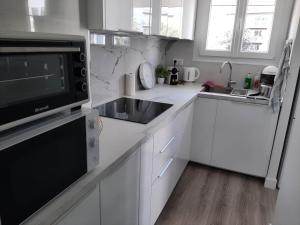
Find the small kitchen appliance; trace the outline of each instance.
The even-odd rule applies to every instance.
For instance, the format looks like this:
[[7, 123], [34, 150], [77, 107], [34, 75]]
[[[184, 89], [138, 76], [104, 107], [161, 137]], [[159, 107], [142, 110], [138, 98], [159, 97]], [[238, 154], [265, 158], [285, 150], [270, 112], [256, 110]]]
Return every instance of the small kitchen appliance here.
[[194, 67], [184, 67], [184, 75], [183, 80], [186, 82], [195, 82], [198, 78], [199, 80], [200, 74], [200, 70], [198, 68]]
[[100, 116], [116, 119], [139, 123], [144, 124], [148, 123], [158, 116], [164, 112], [172, 106], [172, 104], [162, 103], [144, 100], [127, 98], [123, 97], [118, 99], [99, 106], [95, 108], [99, 113]]
[[278, 68], [274, 66], [268, 66], [264, 68], [261, 74], [260, 79], [260, 83], [264, 85], [266, 85], [273, 86], [274, 84], [275, 77], [278, 71]]
[[179, 71], [176, 66], [177, 62], [178, 61], [174, 60], [174, 66], [172, 67], [168, 67], [169, 75], [167, 79], [167, 83], [170, 85], [177, 85], [179, 81]]
[[65, 110], [80, 106], [88, 101], [87, 69], [85, 39], [80, 36], [60, 36], [54, 39], [46, 39], [45, 36], [40, 37], [33, 35], [32, 39], [24, 38], [0, 38], [0, 69], [1, 73], [0, 82], [0, 131], [53, 114]]

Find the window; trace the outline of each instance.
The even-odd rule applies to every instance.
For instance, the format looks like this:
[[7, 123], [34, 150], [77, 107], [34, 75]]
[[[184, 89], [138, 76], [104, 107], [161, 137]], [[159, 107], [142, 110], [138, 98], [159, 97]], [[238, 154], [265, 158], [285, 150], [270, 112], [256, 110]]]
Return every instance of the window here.
[[206, 50], [217, 51], [231, 51], [232, 47], [232, 43], [234, 31], [234, 27], [236, 14], [237, 4], [237, 0], [211, 0], [210, 14], [208, 28], [206, 44]]
[[278, 52], [278, 46], [282, 46], [285, 40], [290, 14], [292, 8], [293, 0], [200, 0], [198, 8], [198, 20], [197, 25], [198, 27], [196, 37], [199, 41], [198, 46], [200, 50], [200, 57], [221, 57], [244, 58], [262, 58], [268, 60], [273, 59]]
[[275, 12], [275, 8], [276, 0], [249, 0], [248, 2], [247, 9], [245, 17], [245, 22], [241, 46], [241, 52], [247, 52], [268, 53], [269, 51], [271, 35], [273, 24], [273, 20]]

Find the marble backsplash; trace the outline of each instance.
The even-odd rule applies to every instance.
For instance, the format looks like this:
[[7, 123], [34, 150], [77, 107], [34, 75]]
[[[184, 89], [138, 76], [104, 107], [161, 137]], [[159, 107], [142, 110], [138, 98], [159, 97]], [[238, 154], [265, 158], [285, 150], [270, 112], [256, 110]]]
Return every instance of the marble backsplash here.
[[156, 38], [144, 38], [132, 37], [130, 41], [130, 47], [115, 47], [91, 45], [91, 63], [90, 74], [91, 92], [92, 106], [95, 106], [101, 102], [105, 101], [107, 99], [124, 95], [124, 75], [127, 73], [134, 73], [138, 76], [138, 69], [140, 64], [146, 61], [150, 62], [152, 65], [165, 64], [165, 51], [167, 42]]

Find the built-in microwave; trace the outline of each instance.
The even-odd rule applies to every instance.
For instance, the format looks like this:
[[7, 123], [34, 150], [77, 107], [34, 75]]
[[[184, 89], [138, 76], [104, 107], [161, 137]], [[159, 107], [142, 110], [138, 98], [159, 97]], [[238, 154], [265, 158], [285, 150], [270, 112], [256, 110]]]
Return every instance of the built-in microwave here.
[[67, 114], [63, 113], [54, 115], [32, 122], [23, 125], [8, 131], [0, 136], [0, 178], [1, 182], [0, 189], [0, 225], [17, 225], [29, 217], [85, 174], [93, 169], [98, 165], [99, 159], [99, 139], [100, 129], [97, 112], [93, 112], [85, 113], [80, 110]]
[[78, 36], [69, 37], [62, 39], [50, 39], [24, 38], [20, 39], [4, 38], [0, 37], [0, 116], [0, 131], [46, 116], [71, 108], [77, 107], [88, 101], [87, 68], [85, 38]]

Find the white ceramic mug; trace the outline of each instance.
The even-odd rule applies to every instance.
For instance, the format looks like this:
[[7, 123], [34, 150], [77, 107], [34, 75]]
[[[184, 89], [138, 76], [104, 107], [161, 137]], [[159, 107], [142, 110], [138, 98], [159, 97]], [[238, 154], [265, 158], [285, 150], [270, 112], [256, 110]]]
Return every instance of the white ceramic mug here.
[[193, 82], [197, 80], [200, 76], [200, 70], [198, 68], [194, 67], [184, 67], [184, 81], [189, 82]]

